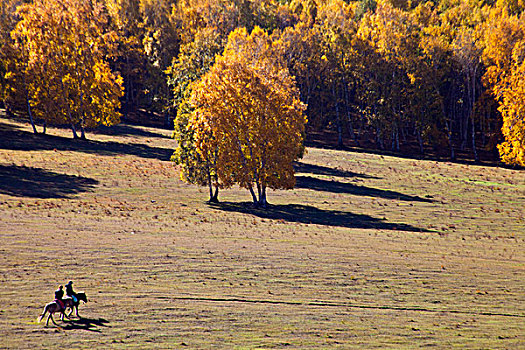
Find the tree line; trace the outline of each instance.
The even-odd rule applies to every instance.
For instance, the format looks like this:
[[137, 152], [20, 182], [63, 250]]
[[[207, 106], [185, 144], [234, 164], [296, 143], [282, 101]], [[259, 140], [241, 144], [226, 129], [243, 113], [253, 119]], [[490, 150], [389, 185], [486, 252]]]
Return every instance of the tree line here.
[[[525, 165], [525, 2], [521, 0], [444, 0], [437, 1], [373, 0], [348, 1], [334, 0], [4, 0], [0, 4], [0, 99], [9, 112], [27, 115], [32, 121], [70, 126], [75, 137], [85, 137], [84, 130], [101, 124], [110, 125], [117, 123], [121, 116], [147, 121], [159, 118], [175, 125], [175, 135], [180, 144], [189, 144], [199, 137], [193, 115], [206, 98], [200, 95], [203, 79], [217, 64], [232, 65], [237, 61], [250, 62], [254, 72], [263, 70], [252, 53], [244, 52], [244, 58], [237, 57], [239, 48], [229, 48], [232, 33], [244, 28], [243, 36], [247, 41], [254, 29], [260, 32], [273, 58], [263, 60], [278, 62], [277, 66], [267, 70], [287, 71], [292, 82], [284, 93], [297, 94], [309, 119], [303, 134], [328, 129], [337, 134], [337, 145], [373, 143], [377, 148], [401, 151], [414, 144], [421, 153], [434, 150], [447, 153], [453, 160], [459, 151], [468, 152], [478, 161], [480, 149], [498, 152], [501, 160], [509, 164]], [[193, 168], [187, 148], [176, 151], [175, 158]], [[265, 98], [260, 90], [245, 88], [255, 100]], [[197, 172], [184, 177], [197, 179]]]

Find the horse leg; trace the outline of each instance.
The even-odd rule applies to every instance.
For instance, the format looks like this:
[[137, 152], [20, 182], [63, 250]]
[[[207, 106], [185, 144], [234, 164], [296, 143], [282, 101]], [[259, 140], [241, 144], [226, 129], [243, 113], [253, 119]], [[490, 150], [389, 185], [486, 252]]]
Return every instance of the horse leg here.
[[48, 326], [49, 320], [50, 318], [54, 325], [55, 324], [57, 326], [58, 326], [55, 321], [53, 317], [52, 318], [52, 313], [50, 312], [46, 322], [46, 326]]
[[65, 309], [61, 311], [60, 312], [60, 320], [63, 321], [64, 321], [64, 316], [68, 317], [67, 316], [65, 313]]
[[43, 314], [41, 315], [38, 322], [40, 323], [48, 310], [47, 311], [47, 307], [45, 307], [44, 310]]
[[79, 316], [78, 309], [78, 305], [75, 305], [76, 316], [79, 318], [82, 318]]

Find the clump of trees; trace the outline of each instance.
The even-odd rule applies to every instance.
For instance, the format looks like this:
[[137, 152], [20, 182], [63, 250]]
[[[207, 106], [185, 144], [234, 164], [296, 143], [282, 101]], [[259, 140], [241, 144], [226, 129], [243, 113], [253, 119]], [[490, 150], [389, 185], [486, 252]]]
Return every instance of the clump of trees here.
[[[525, 6], [522, 0], [438, 0], [432, 1], [376, 0], [203, 0], [5, 0], [0, 3], [0, 98], [9, 110], [52, 123], [65, 123], [81, 130], [102, 123], [117, 123], [119, 115], [144, 121], [158, 119], [175, 124], [176, 139], [185, 145], [177, 150], [174, 159], [185, 165], [183, 176], [194, 183], [210, 184], [208, 176], [194, 177], [198, 174], [210, 174], [213, 183], [220, 187], [220, 176], [213, 170], [202, 172], [186, 170], [206, 166], [195, 157], [195, 130], [189, 127], [196, 106], [191, 103], [195, 88], [223, 55], [230, 34], [243, 27], [249, 33], [258, 26], [267, 34], [275, 61], [282, 62], [293, 77], [308, 116], [305, 133], [329, 130], [337, 135], [337, 146], [363, 145], [403, 152], [416, 146], [422, 154], [431, 149], [455, 158], [459, 152], [469, 152], [475, 160], [485, 151], [495, 151], [508, 164], [524, 165], [525, 134], [523, 85]], [[40, 34], [38, 28], [50, 28]]]
[[42, 119], [45, 123], [70, 125], [74, 138], [78, 138], [76, 127], [80, 128], [80, 138], [85, 138], [85, 129], [94, 127], [100, 124], [113, 125], [119, 122], [120, 97], [122, 97], [122, 78], [111, 70], [108, 59], [114, 54], [115, 34], [108, 30], [108, 19], [100, 3], [77, 0], [36, 0], [31, 3], [19, 6], [15, 14], [19, 19], [11, 32], [12, 41], [10, 48], [13, 54], [5, 60], [9, 71], [5, 76], [8, 91], [17, 103], [24, 102], [35, 133], [34, 118]]

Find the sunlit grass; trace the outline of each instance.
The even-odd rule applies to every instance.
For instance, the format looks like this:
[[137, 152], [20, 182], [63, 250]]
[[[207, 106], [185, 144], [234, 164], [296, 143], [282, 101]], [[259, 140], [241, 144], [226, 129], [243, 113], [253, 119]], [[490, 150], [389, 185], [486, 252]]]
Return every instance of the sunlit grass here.
[[[88, 144], [70, 140], [68, 130], [50, 129], [55, 138], [31, 136], [27, 125], [3, 121], [0, 161], [15, 176], [28, 180], [32, 193], [14, 183], [0, 182], [0, 348], [241, 348], [397, 348], [435, 347], [442, 348], [519, 348], [525, 341], [525, 236], [525, 175], [523, 171], [311, 148], [301, 162], [298, 187], [291, 191], [270, 191], [267, 198], [272, 205], [268, 211], [251, 209], [249, 192], [236, 188], [220, 192], [221, 205], [207, 206], [207, 190], [180, 182], [176, 167], [168, 161], [173, 144], [168, 130], [127, 126], [125, 135], [90, 134]], [[91, 301], [79, 309], [90, 324], [60, 323], [62, 329], [34, 323], [57, 286], [73, 279], [75, 288], [86, 292]], [[44, 174], [49, 181], [39, 183], [33, 174]], [[18, 127], [18, 134], [8, 131]], [[24, 141], [10, 140], [22, 136]]]

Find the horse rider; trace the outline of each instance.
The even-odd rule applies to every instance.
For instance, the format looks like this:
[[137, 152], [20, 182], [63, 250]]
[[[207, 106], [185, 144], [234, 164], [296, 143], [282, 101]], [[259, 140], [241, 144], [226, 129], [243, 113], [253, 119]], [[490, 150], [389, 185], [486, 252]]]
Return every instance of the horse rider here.
[[63, 287], [61, 284], [58, 289], [54, 292], [55, 294], [55, 299], [54, 301], [59, 305], [60, 309], [64, 310], [64, 303], [62, 300], [62, 299], [64, 295]]
[[77, 303], [78, 301], [78, 299], [75, 292], [73, 290], [73, 285], [72, 287], [73, 282], [71, 281], [69, 281], [65, 286], [66, 290], [66, 294], [67, 296], [72, 298], [74, 303]]

